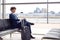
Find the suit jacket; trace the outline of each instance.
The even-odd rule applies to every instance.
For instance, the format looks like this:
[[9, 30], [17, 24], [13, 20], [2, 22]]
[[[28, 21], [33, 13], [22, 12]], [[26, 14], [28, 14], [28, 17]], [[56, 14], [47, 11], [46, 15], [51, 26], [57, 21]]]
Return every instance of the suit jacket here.
[[10, 15], [9, 13], [9, 18], [11, 21], [12, 26], [14, 26], [14, 27], [18, 25], [16, 24], [18, 24], [20, 20], [18, 18], [15, 14], [11, 13]]

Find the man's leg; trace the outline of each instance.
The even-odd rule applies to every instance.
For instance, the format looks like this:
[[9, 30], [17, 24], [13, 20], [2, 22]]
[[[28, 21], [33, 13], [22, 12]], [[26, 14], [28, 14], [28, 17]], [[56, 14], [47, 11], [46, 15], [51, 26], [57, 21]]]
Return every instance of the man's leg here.
[[[31, 31], [31, 24], [27, 23], [28, 28], [29, 26], [30, 33], [33, 33]], [[35, 37], [34, 37], [30, 34], [31, 38], [35, 39]]]
[[31, 39], [32, 37], [33, 39], [36, 38], [31, 35], [31, 25], [35, 25], [34, 24], [27, 21], [26, 20], [25, 18], [23, 21], [25, 26], [29, 27]]

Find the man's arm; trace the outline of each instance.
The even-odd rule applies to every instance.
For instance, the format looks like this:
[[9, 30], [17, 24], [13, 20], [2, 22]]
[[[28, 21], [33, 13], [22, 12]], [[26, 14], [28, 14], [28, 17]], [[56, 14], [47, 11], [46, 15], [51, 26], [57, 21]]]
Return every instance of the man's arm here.
[[30, 25], [34, 25], [34, 23], [28, 22]]
[[18, 19], [16, 19], [14, 15], [10, 14], [10, 19], [16, 21], [21, 21]]
[[29, 22], [25, 19], [21, 20], [25, 22], [26, 22], [31, 25], [34, 25], [34, 23]]

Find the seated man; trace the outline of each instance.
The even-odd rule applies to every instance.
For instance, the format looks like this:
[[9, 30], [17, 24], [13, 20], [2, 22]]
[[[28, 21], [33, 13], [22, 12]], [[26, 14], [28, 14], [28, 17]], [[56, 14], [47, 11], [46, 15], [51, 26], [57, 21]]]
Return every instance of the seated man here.
[[[16, 8], [15, 7], [11, 7], [10, 11], [11, 9], [11, 14], [9, 14], [9, 19], [11, 20], [12, 28], [17, 28], [21, 29], [21, 23], [17, 16], [15, 14]], [[26, 25], [29, 27], [30, 33], [31, 31], [30, 25], [34, 23], [31, 23], [27, 21], [24, 19], [26, 23]], [[33, 38], [34, 40], [35, 36], [34, 38], [31, 34], [31, 38]]]

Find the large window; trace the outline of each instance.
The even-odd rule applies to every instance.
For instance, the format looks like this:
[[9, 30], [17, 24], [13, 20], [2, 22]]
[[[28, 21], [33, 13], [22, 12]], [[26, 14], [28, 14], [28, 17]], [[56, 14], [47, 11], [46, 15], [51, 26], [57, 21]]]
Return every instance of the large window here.
[[[41, 28], [38, 28], [41, 27], [40, 25], [42, 24], [52, 24], [52, 23], [55, 24], [56, 23], [57, 24], [57, 23], [60, 23], [60, 0], [4, 0], [3, 2], [1, 1], [1, 3], [3, 3], [2, 6], [0, 7], [1, 9], [0, 10], [2, 10], [1, 12], [1, 15], [4, 15], [2, 16], [3, 18], [9, 18], [9, 15], [11, 12], [10, 12], [10, 9], [11, 7], [16, 7], [18, 9], [16, 10], [16, 14], [17, 14], [18, 18], [26, 18], [27, 19], [27, 21], [29, 21], [35, 23], [35, 26], [33, 27], [32, 30], [36, 30], [39, 31], [37, 33], [40, 32], [41, 33], [41, 31], [40, 31]], [[45, 33], [44, 31], [47, 30], [48, 28], [47, 29], [43, 27], [42, 30], [43, 30], [43, 32]], [[36, 32], [36, 31], [33, 31], [33, 32]], [[3, 9], [3, 10], [2, 9]], [[3, 16], [4, 16], [4, 17]], [[45, 25], [44, 25], [45, 26]]]

